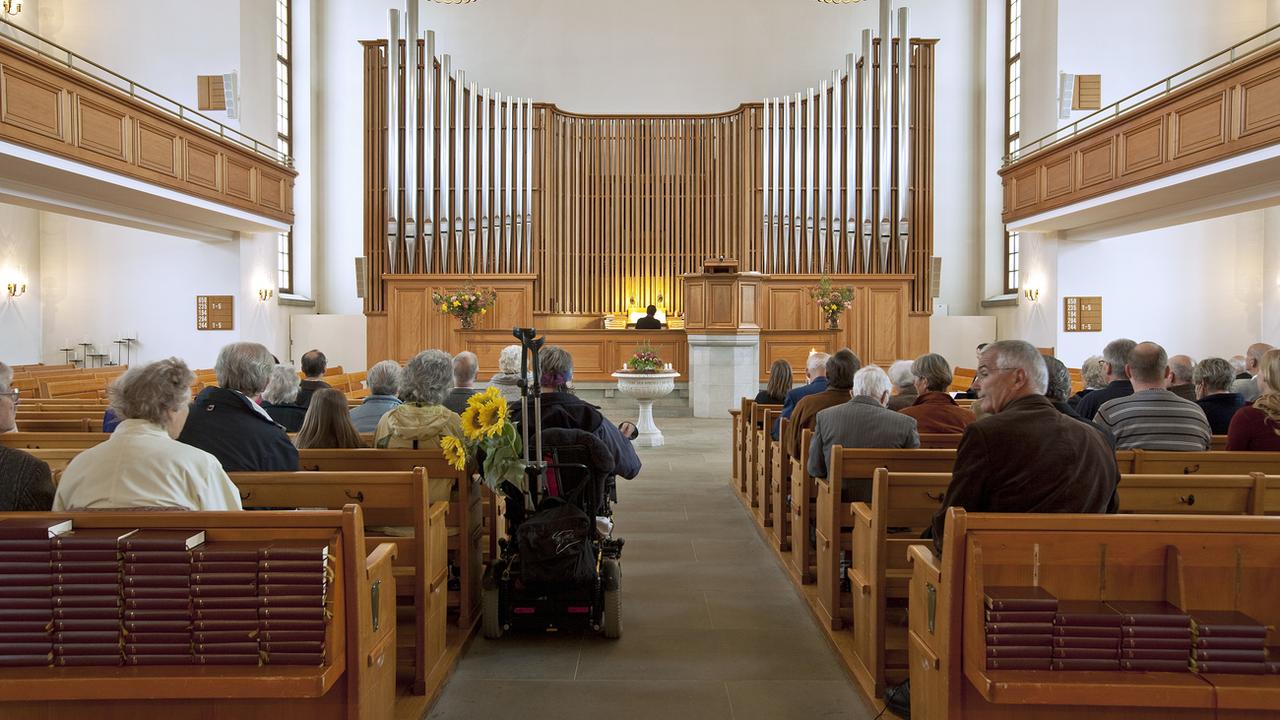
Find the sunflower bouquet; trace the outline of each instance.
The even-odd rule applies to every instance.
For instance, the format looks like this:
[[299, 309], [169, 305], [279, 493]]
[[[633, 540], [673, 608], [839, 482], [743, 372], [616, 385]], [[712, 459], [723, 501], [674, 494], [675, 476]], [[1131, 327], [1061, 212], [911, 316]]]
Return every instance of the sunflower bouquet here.
[[482, 472], [485, 483], [495, 492], [505, 480], [522, 489], [525, 483], [524, 467], [521, 455], [521, 442], [514, 426], [508, 418], [508, 404], [495, 386], [468, 398], [467, 408], [461, 416], [464, 439], [448, 436], [442, 439], [441, 446], [447, 460], [457, 469], [462, 470], [471, 458], [482, 452]]
[[432, 292], [432, 301], [442, 314], [450, 315], [459, 319], [463, 328], [470, 329], [474, 327], [476, 317], [487, 313], [487, 309], [493, 305], [496, 299], [496, 294], [492, 289], [478, 290], [473, 286], [469, 284], [461, 289], [450, 293]]
[[811, 289], [811, 296], [818, 305], [830, 328], [837, 329], [840, 315], [851, 306], [855, 296], [854, 288], [850, 286], [840, 287], [835, 287], [829, 277], [823, 276], [816, 287]]

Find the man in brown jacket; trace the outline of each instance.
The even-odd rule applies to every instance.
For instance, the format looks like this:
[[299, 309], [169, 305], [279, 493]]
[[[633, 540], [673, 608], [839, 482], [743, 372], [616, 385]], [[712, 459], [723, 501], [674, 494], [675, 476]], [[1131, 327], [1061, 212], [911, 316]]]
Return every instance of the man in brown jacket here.
[[828, 408], [838, 406], [850, 400], [854, 374], [861, 368], [860, 358], [848, 348], [836, 352], [826, 361], [827, 390], [804, 397], [798, 403], [790, 418], [788, 443], [792, 457], [800, 457], [802, 448], [802, 431], [813, 427], [817, 413]]
[[931, 527], [935, 549], [940, 555], [947, 507], [958, 506], [972, 512], [1047, 513], [1093, 513], [1116, 512], [1119, 473], [1114, 454], [1098, 431], [1058, 412], [1044, 395], [1047, 385], [1046, 364], [1034, 346], [1022, 341], [1001, 341], [987, 346], [981, 354], [975, 382], [985, 416], [967, 427], [958, 449], [951, 482]]

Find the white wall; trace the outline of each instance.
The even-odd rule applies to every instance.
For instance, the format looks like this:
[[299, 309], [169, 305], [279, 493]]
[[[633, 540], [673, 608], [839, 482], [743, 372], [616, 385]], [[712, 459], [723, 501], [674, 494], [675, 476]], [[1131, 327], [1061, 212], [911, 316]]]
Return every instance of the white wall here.
[[[878, 2], [831, 6], [808, 0], [651, 0], [647, 2], [601, 2], [597, 0], [487, 0], [466, 6], [423, 5], [426, 26], [437, 31], [438, 52], [452, 54], [454, 64], [483, 87], [554, 103], [567, 110], [589, 113], [688, 113], [725, 111], [749, 102], [806, 89], [843, 65], [845, 53], [857, 50], [861, 28], [876, 26]], [[319, 168], [317, 297], [322, 312], [351, 314], [362, 311], [355, 293], [351, 258], [362, 253], [362, 58], [358, 40], [387, 37], [387, 8], [404, 6], [397, 0], [317, 0], [319, 61], [316, 86], [322, 162]], [[981, 76], [973, 72], [981, 43], [981, 0], [910, 0], [912, 36], [940, 38], [937, 60], [935, 203], [935, 253], [945, 258], [941, 300], [958, 313], [973, 313], [980, 290], [979, 254], [973, 250], [981, 231], [981, 187], [977, 177], [981, 146]]]

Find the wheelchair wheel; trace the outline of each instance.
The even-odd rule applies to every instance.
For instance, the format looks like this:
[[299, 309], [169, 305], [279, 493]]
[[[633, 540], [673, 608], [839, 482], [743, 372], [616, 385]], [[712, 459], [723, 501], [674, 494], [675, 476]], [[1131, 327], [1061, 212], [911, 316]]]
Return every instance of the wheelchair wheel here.
[[501, 594], [496, 579], [493, 575], [493, 567], [487, 568], [482, 583], [482, 631], [485, 638], [490, 639], [500, 639], [503, 634], [503, 628], [501, 616]]
[[622, 633], [622, 623], [621, 572], [620, 565], [616, 559], [606, 558], [602, 563], [603, 607], [602, 618], [602, 632], [605, 637], [611, 639], [620, 638]]

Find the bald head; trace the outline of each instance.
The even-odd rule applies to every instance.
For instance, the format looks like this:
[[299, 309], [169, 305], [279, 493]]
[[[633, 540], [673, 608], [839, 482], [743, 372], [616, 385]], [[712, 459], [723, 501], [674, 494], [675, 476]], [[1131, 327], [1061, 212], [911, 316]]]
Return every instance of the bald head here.
[[1168, 364], [1172, 377], [1171, 384], [1178, 385], [1188, 384], [1192, 382], [1192, 376], [1195, 365], [1195, 361], [1187, 355], [1176, 355], [1169, 358]]
[[1256, 343], [1248, 347], [1246, 354], [1246, 365], [1245, 370], [1251, 374], [1256, 376], [1260, 370], [1260, 364], [1263, 357], [1268, 351], [1272, 349], [1271, 345], [1264, 343]]
[[1165, 388], [1169, 362], [1166, 351], [1158, 344], [1151, 342], [1137, 343], [1129, 355], [1129, 361], [1126, 367], [1126, 373], [1133, 383], [1135, 391], [1156, 388]]

